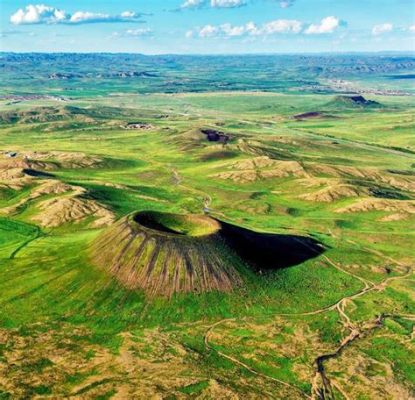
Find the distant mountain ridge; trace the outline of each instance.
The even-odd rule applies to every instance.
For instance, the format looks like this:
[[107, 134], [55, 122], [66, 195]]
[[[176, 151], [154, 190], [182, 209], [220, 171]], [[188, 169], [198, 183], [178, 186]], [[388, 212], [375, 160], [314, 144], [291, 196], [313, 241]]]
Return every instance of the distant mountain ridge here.
[[[357, 81], [356, 86], [370, 75], [370, 84], [375, 88], [380, 88], [387, 93], [393, 90], [395, 95], [408, 90], [406, 84], [398, 79], [391, 79], [390, 76], [412, 76], [415, 72], [415, 56], [406, 54], [382, 55], [375, 54], [331, 55], [322, 54], [312, 55], [215, 55], [208, 56], [198, 55], [160, 55], [89, 53], [85, 54], [71, 53], [0, 53], [0, 71], [3, 77], [0, 88], [5, 94], [10, 94], [10, 87], [14, 88], [12, 94], [42, 93], [64, 96], [82, 96], [91, 92], [95, 94], [107, 95], [114, 92], [135, 93], [169, 93], [231, 91], [253, 91], [326, 93], [331, 94], [343, 92], [337, 88], [326, 84], [330, 79]], [[112, 87], [113, 82], [117, 88]]]

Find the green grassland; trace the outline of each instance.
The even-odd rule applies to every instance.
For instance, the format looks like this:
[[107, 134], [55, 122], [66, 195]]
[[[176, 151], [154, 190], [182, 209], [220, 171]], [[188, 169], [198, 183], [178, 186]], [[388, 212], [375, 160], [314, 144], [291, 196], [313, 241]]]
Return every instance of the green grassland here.
[[[48, 99], [11, 103], [1, 100], [0, 150], [27, 154], [45, 164], [42, 172], [12, 185], [3, 177], [0, 184], [0, 399], [29, 398], [149, 398], [152, 394], [167, 399], [203, 398], [315, 398], [319, 395], [339, 399], [404, 399], [415, 395], [414, 291], [415, 177], [414, 100], [408, 96], [369, 96], [383, 106], [364, 108], [336, 104], [336, 95], [231, 92], [95, 96], [92, 92], [64, 103]], [[98, 205], [112, 215], [112, 222], [134, 211], [149, 210], [184, 214], [201, 213], [206, 200], [215, 218], [258, 231], [312, 237], [327, 247], [323, 255], [298, 265], [257, 275], [245, 285], [228, 292], [178, 293], [171, 297], [149, 296], [139, 290], [129, 290], [91, 262], [90, 248], [106, 227], [94, 227], [95, 213], [85, 214], [83, 218], [60, 220], [54, 226], [46, 224], [55, 208], [42, 209], [43, 202], [73, 195], [51, 192], [33, 196], [37, 188], [51, 180], [83, 190], [73, 197], [85, 206]], [[335, 352], [355, 330], [360, 334], [324, 365], [332, 387], [325, 389], [316, 370], [315, 358]], [[202, 128], [216, 129], [230, 136], [228, 144], [207, 141]], [[97, 161], [88, 165], [69, 162], [61, 155], [75, 153]], [[320, 118], [297, 120], [294, 115], [320, 111]], [[146, 129], [125, 129], [126, 123], [146, 123]]]

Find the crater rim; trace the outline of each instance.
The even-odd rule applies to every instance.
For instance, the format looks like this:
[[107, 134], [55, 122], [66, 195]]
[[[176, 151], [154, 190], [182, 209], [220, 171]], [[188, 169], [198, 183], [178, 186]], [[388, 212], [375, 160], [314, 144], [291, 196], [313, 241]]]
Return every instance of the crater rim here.
[[206, 215], [200, 214], [183, 214], [154, 211], [140, 211], [132, 214], [129, 219], [136, 229], [137, 228], [144, 229], [160, 236], [165, 236], [179, 238], [193, 238], [210, 236], [216, 234], [221, 228], [220, 222]]

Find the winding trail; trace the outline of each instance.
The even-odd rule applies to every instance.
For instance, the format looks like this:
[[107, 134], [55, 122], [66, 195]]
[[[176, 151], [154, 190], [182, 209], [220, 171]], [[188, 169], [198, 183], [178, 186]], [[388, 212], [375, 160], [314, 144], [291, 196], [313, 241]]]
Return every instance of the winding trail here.
[[[350, 331], [349, 335], [343, 339], [339, 347], [333, 352], [328, 354], [324, 354], [317, 357], [314, 362], [316, 366], [316, 374], [312, 382], [313, 392], [313, 398], [323, 400], [328, 399], [330, 400], [335, 398], [333, 391], [333, 386], [326, 373], [324, 363], [329, 360], [341, 356], [344, 349], [352, 344], [356, 340], [360, 338], [366, 332], [352, 323], [350, 318], [345, 312], [345, 308], [348, 302], [353, 300], [375, 290], [379, 291], [384, 290], [389, 283], [395, 280], [400, 280], [405, 279], [412, 274], [412, 268], [407, 266], [405, 274], [388, 278], [377, 284], [343, 269], [326, 256], [322, 255], [328, 263], [337, 269], [359, 280], [364, 284], [364, 288], [353, 295], [343, 297], [333, 306], [329, 309], [336, 309], [343, 321], [343, 326]], [[369, 324], [369, 331], [382, 326], [384, 319], [391, 316], [382, 314], [373, 322]], [[367, 251], [377, 255], [402, 267], [405, 265], [375, 250], [364, 248]], [[324, 388], [320, 388], [317, 382], [319, 375]], [[343, 393], [342, 389], [336, 383], [336, 389]], [[357, 243], [349, 240], [348, 242], [358, 246]]]
[[[381, 315], [373, 322], [369, 324], [369, 328], [364, 329], [352, 324], [351, 320], [344, 310], [348, 302], [353, 300], [375, 290], [379, 291], [384, 290], [389, 283], [395, 280], [405, 279], [412, 274], [412, 268], [408, 267], [404, 275], [387, 278], [377, 285], [370, 281], [342, 269], [326, 256], [323, 256], [329, 263], [337, 269], [359, 280], [365, 284], [364, 288], [353, 295], [344, 297], [338, 301], [332, 309], [336, 309], [343, 321], [343, 326], [350, 331], [349, 335], [343, 339], [339, 347], [334, 352], [317, 356], [314, 362], [316, 366], [316, 374], [313, 380], [313, 398], [322, 400], [329, 399], [335, 399], [333, 391], [333, 386], [327, 375], [325, 367], [325, 362], [334, 358], [340, 357], [344, 349], [350, 345], [369, 331], [383, 326], [383, 321], [391, 315]], [[370, 251], [373, 253], [402, 267], [405, 265], [377, 251]], [[320, 376], [323, 386], [321, 389], [317, 382]], [[336, 389], [343, 393], [342, 389], [336, 384]], [[352, 240], [348, 242], [357, 245]]]
[[250, 372], [255, 375], [275, 382], [297, 392], [303, 396], [303, 397], [311, 400], [312, 398], [310, 395], [298, 387], [268, 375], [262, 373], [254, 369], [248, 365], [239, 360], [216, 349], [210, 345], [209, 341], [209, 337], [212, 333], [214, 329], [218, 326], [227, 322], [235, 321], [235, 318], [230, 318], [228, 319], [224, 319], [217, 322], [210, 326], [206, 332], [204, 338], [205, 347], [209, 350], [214, 351], [219, 355], [225, 358]]
[[[288, 313], [272, 314], [276, 316], [291, 317], [317, 315], [329, 311], [336, 310], [343, 322], [343, 326], [351, 332], [342, 340], [340, 344], [333, 352], [327, 353], [317, 356], [314, 360], [316, 371], [312, 381], [312, 392], [311, 396], [299, 388], [286, 382], [262, 373], [254, 369], [236, 358], [226, 354], [210, 345], [209, 338], [216, 327], [230, 321], [235, 321], [235, 318], [231, 318], [220, 320], [209, 327], [205, 334], [204, 339], [205, 347], [239, 366], [244, 368], [252, 373], [265, 379], [273, 381], [290, 389], [300, 394], [305, 398], [316, 400], [331, 400], [335, 399], [333, 387], [347, 400], [349, 399], [348, 395], [344, 391], [338, 382], [329, 380], [325, 366], [325, 362], [335, 358], [340, 357], [344, 349], [350, 346], [355, 341], [371, 332], [373, 330], [382, 327], [385, 319], [397, 317], [415, 320], [415, 315], [407, 314], [382, 314], [373, 321], [365, 322], [362, 327], [357, 327], [346, 313], [345, 308], [349, 302], [370, 292], [376, 290], [380, 291], [385, 289], [388, 284], [395, 280], [401, 280], [405, 279], [413, 273], [412, 268], [407, 266], [405, 274], [388, 278], [377, 284], [343, 269], [340, 267], [327, 256], [321, 256], [332, 266], [338, 270], [362, 282], [364, 286], [358, 292], [343, 297], [333, 304], [313, 311], [302, 313]], [[375, 252], [380, 256], [391, 261], [393, 260], [379, 252]], [[396, 264], [402, 267], [405, 265], [393, 259]], [[318, 383], [320, 377], [322, 386]]]

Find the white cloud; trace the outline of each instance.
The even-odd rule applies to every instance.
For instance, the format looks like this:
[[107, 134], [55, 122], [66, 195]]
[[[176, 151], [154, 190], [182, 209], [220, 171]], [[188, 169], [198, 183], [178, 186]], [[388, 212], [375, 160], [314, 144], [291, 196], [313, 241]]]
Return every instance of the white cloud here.
[[220, 28], [209, 24], [201, 28], [198, 33], [201, 38], [216, 36], [220, 30]]
[[120, 16], [123, 18], [136, 18], [140, 16], [136, 13], [131, 11], [125, 11], [120, 14]]
[[230, 37], [239, 36], [240, 36], [246, 33], [246, 27], [242, 25], [243, 26], [234, 26], [228, 23], [221, 25], [221, 27], [220, 28], [225, 35]]
[[247, 0], [187, 0], [182, 4], [181, 8], [198, 8], [205, 7], [209, 6], [213, 8], [237, 8], [243, 6], [247, 4]]
[[[182, 9], [187, 8], [200, 8], [204, 7], [221, 8], [236, 8], [247, 5], [249, 3], [253, 3], [253, 0], [185, 0], [182, 4], [180, 8]], [[296, 0], [273, 0], [278, 2], [281, 8], [289, 8], [294, 4]]]
[[205, 0], [187, 0], [182, 4], [181, 8], [195, 8], [200, 7], [206, 3]]
[[138, 37], [144, 36], [148, 36], [152, 35], [153, 31], [151, 29], [147, 28], [140, 28], [136, 29], [129, 29], [125, 31], [125, 33], [127, 36]]
[[376, 25], [372, 28], [372, 34], [376, 36], [385, 33], [391, 32], [393, 29], [393, 25], [390, 23], [386, 23], [382, 24]]
[[328, 17], [322, 19], [320, 23], [321, 24], [312, 24], [306, 29], [305, 33], [308, 34], [322, 34], [331, 33], [335, 31], [340, 25], [340, 20], [336, 17], [332, 16], [328, 16]]
[[107, 14], [97, 13], [78, 11], [73, 14], [69, 19], [70, 22], [73, 23], [92, 22], [107, 20], [111, 18], [111, 16]]
[[244, 0], [211, 0], [210, 5], [211, 3], [211, 7], [218, 8], [233, 8], [240, 7], [246, 5], [246, 1]]
[[300, 33], [302, 29], [302, 23], [297, 20], [286, 20], [282, 19], [278, 20], [272, 21], [263, 25], [262, 30], [264, 34], [285, 33]]
[[409, 27], [409, 31], [413, 33], [415, 33], [415, 25], [413, 25]]
[[[253, 22], [249, 22], [243, 25], [234, 25], [227, 23], [217, 26], [209, 24], [196, 30], [196, 34], [200, 37], [204, 38], [209, 37], [228, 37], [251, 36], [264, 36], [276, 34], [289, 34], [287, 33], [297, 34], [301, 32], [302, 28], [302, 22], [295, 20], [281, 20], [274, 20], [259, 26]], [[191, 31], [193, 33], [187, 37], [192, 37], [195, 32]]]
[[43, 5], [29, 5], [24, 9], [20, 9], [10, 17], [10, 22], [16, 25], [23, 24], [53, 23], [57, 23], [65, 20], [69, 17], [61, 10], [56, 8]]
[[258, 25], [253, 22], [249, 22], [242, 25], [233, 25], [229, 23], [218, 25], [209, 24], [194, 30], [187, 34], [187, 37], [199, 36], [200, 37], [226, 37], [249, 36], [266, 36], [278, 34], [298, 34], [302, 33], [307, 34], [325, 34], [332, 33], [341, 26], [346, 25], [346, 22], [342, 21], [336, 17], [330, 16], [321, 20], [320, 24], [311, 24], [305, 29], [303, 22], [293, 19], [279, 19], [268, 22], [261, 25]]
[[72, 14], [67, 13], [64, 11], [54, 7], [49, 6], [43, 5], [29, 5], [24, 8], [26, 9], [20, 9], [10, 16], [10, 22], [15, 25], [32, 24], [56, 24], [60, 23], [69, 24], [94, 23], [103, 22], [123, 22], [136, 21], [140, 16], [139, 14], [129, 11], [125, 11], [118, 15], [113, 15], [101, 13], [95, 13], [83, 11], [78, 11]]

